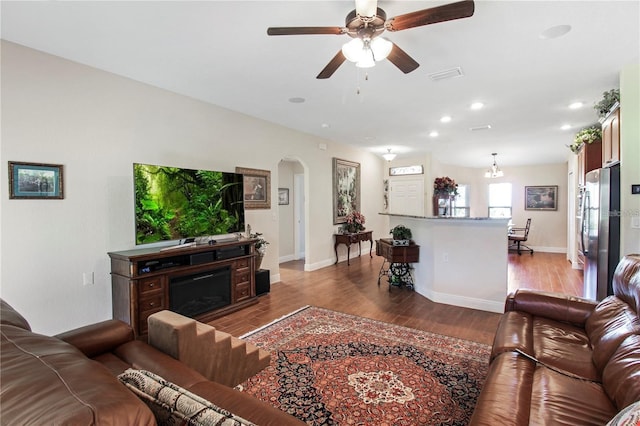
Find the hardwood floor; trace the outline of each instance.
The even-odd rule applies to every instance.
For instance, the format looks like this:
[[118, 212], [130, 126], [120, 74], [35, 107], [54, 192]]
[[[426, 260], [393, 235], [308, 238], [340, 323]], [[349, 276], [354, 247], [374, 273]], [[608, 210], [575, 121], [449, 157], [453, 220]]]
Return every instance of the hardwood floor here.
[[580, 297], [584, 297], [583, 275], [582, 270], [572, 269], [571, 263], [566, 260], [565, 254], [549, 253], [535, 253], [531, 255], [526, 251], [520, 256], [514, 252], [509, 254], [508, 275], [508, 290], [512, 291], [519, 288], [526, 288], [563, 293]]
[[[306, 305], [312, 305], [409, 327], [484, 343], [491, 344], [500, 314], [436, 303], [406, 288], [393, 288], [389, 292], [386, 280], [377, 286], [378, 274], [383, 258], [376, 256], [372, 259], [365, 255], [352, 259], [350, 267], [344, 262], [312, 272], [304, 272], [302, 260], [280, 264], [281, 281], [271, 285], [271, 292], [259, 297], [259, 303], [208, 323], [223, 331], [239, 336], [255, 329]], [[572, 269], [564, 254], [536, 253], [532, 256], [524, 253], [520, 256], [509, 253], [508, 281], [510, 291], [518, 287], [557, 291], [580, 296], [582, 291], [582, 273]]]

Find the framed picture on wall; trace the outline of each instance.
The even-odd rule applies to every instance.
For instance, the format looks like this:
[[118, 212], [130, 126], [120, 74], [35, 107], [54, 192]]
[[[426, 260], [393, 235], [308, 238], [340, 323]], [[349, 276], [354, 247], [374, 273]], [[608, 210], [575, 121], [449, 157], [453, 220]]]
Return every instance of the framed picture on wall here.
[[238, 167], [234, 170], [238, 173], [243, 174], [244, 200], [245, 209], [270, 209], [270, 170], [265, 170]]
[[13, 162], [9, 161], [9, 189], [10, 199], [63, 199], [63, 166], [55, 164], [29, 163], [23, 162]]
[[278, 188], [278, 204], [281, 205], [288, 205], [289, 203], [289, 189], [287, 188]]
[[360, 211], [360, 163], [334, 158], [333, 159], [333, 216], [334, 224], [341, 224], [346, 222], [346, 216], [353, 211]]
[[557, 204], [558, 186], [525, 186], [525, 210], [530, 210], [553, 211], [557, 210]]

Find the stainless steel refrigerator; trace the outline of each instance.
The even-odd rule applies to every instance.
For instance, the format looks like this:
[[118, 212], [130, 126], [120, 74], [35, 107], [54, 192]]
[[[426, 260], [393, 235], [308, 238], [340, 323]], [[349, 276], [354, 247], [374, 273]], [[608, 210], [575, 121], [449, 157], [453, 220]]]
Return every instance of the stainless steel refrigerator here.
[[585, 179], [585, 186], [582, 198], [581, 248], [585, 258], [584, 273], [584, 279], [585, 297], [597, 300], [601, 300], [612, 294], [612, 276], [619, 259], [620, 233], [620, 164], [611, 167], [594, 170], [587, 173]]

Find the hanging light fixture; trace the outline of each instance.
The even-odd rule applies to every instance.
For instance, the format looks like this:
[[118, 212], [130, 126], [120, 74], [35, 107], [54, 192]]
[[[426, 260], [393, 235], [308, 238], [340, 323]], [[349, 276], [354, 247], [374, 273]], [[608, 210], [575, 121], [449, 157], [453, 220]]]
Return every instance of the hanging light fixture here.
[[497, 164], [496, 159], [497, 153], [493, 153], [491, 154], [494, 158], [492, 166], [488, 169], [484, 176], [486, 177], [484, 178], [492, 178], [503, 177], [504, 173], [500, 170]]
[[388, 152], [382, 155], [385, 160], [389, 162], [396, 158], [396, 154], [392, 153], [391, 154], [391, 149], [388, 149]]

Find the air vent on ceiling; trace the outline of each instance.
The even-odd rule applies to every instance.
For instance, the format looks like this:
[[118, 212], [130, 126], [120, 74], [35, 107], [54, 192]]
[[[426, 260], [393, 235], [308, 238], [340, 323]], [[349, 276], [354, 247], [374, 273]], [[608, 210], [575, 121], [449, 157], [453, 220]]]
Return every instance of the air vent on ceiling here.
[[471, 126], [470, 131], [474, 131], [487, 130], [491, 129], [491, 125], [487, 125], [472, 127]]
[[458, 67], [450, 69], [441, 71], [429, 74], [429, 77], [434, 81], [438, 81], [451, 78], [463, 76], [463, 73], [461, 67]]

